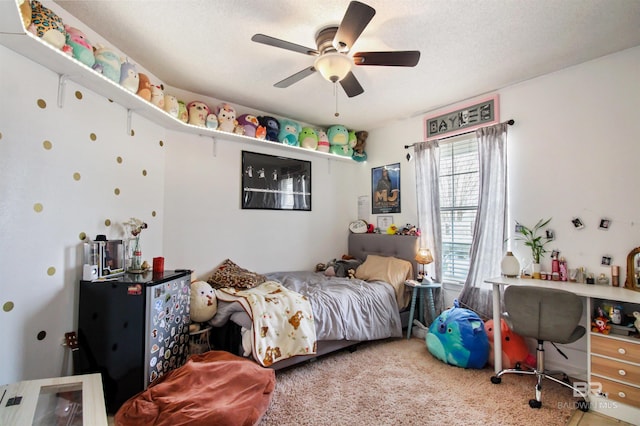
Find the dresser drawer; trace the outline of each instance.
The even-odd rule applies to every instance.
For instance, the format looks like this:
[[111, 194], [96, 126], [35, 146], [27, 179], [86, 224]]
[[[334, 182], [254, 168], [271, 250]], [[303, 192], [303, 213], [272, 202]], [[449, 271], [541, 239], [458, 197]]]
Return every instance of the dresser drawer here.
[[640, 366], [625, 363], [610, 359], [592, 355], [591, 358], [591, 373], [630, 383], [635, 385], [640, 386]]
[[640, 388], [637, 388], [602, 378], [601, 377], [591, 376], [591, 383], [600, 383], [602, 386], [602, 392], [606, 394], [608, 399], [621, 402], [625, 404], [640, 407]]
[[609, 338], [595, 335], [591, 335], [591, 353], [598, 354], [629, 362], [640, 363], [640, 343], [635, 343], [635, 342]]

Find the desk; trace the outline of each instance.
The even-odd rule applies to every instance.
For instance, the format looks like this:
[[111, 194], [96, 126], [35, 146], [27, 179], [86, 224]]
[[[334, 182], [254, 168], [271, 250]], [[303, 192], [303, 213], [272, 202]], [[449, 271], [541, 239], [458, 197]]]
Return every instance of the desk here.
[[[587, 380], [591, 380], [592, 368], [592, 352], [591, 313], [591, 299], [602, 299], [610, 301], [625, 302], [635, 304], [640, 304], [640, 292], [635, 291], [624, 288], [605, 285], [582, 284], [578, 283], [501, 277], [486, 279], [486, 283], [493, 284], [493, 316], [494, 324], [499, 324], [501, 317], [501, 287], [506, 287], [511, 285], [528, 286], [533, 286], [541, 288], [547, 288], [560, 289], [571, 292], [581, 297], [587, 298], [587, 324], [583, 324], [587, 330], [587, 349], [588, 363]], [[502, 369], [502, 339], [500, 327], [494, 327], [494, 366], [496, 374]], [[619, 410], [608, 412], [608, 415], [633, 423], [637, 420], [639, 412], [633, 407], [630, 416], [636, 416], [634, 421], [630, 420], [618, 416]], [[591, 408], [597, 411], [606, 411], [598, 404], [595, 408], [593, 402]], [[612, 338], [611, 342], [616, 341]]]
[[[412, 326], [414, 317], [416, 300], [419, 293], [419, 317], [421, 322], [425, 323], [424, 310], [424, 297], [423, 292], [428, 290], [428, 297], [430, 314], [432, 319], [435, 319], [436, 314], [435, 309], [435, 304], [432, 290], [441, 288], [441, 283], [434, 283], [426, 281], [420, 282], [413, 280], [408, 280], [404, 282], [406, 286], [413, 288], [410, 308], [409, 321], [407, 329], [407, 339], [410, 339]], [[428, 326], [428, 323], [423, 325]]]

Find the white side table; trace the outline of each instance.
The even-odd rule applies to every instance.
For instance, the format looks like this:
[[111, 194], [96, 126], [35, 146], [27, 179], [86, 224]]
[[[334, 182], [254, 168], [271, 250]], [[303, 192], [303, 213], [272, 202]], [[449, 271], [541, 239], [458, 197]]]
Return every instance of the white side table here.
[[412, 294], [412, 298], [410, 307], [409, 322], [407, 329], [407, 339], [410, 339], [415, 311], [416, 300], [419, 294], [419, 320], [424, 323], [424, 291], [427, 291], [427, 294], [431, 318], [435, 318], [435, 304], [433, 290], [441, 288], [441, 283], [434, 283], [425, 281], [421, 282], [413, 280], [408, 280], [404, 282], [406, 286], [413, 288]]

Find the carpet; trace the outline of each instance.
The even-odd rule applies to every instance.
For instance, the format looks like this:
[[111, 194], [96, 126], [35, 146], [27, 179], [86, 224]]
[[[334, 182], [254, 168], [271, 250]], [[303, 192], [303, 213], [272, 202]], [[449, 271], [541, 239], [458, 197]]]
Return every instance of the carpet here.
[[566, 425], [576, 407], [571, 390], [550, 381], [544, 381], [542, 409], [529, 408], [528, 400], [534, 397], [535, 378], [531, 376], [504, 375], [501, 384], [491, 384], [492, 369], [472, 370], [447, 365], [434, 358], [427, 350], [423, 339], [392, 339], [362, 344], [354, 353], [344, 351], [328, 355], [313, 362], [292, 367], [276, 373], [276, 386], [270, 406], [260, 422], [259, 426], [316, 425], [522, 425], [540, 424], [549, 425]]

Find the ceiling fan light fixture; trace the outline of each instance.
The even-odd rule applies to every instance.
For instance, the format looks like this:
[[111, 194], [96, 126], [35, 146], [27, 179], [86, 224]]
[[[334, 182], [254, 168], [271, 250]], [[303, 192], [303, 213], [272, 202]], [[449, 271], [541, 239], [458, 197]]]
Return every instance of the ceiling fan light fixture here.
[[331, 82], [335, 83], [345, 78], [350, 71], [353, 63], [350, 57], [340, 53], [335, 52], [331, 52], [318, 56], [314, 63], [314, 67], [319, 71], [324, 78]]

